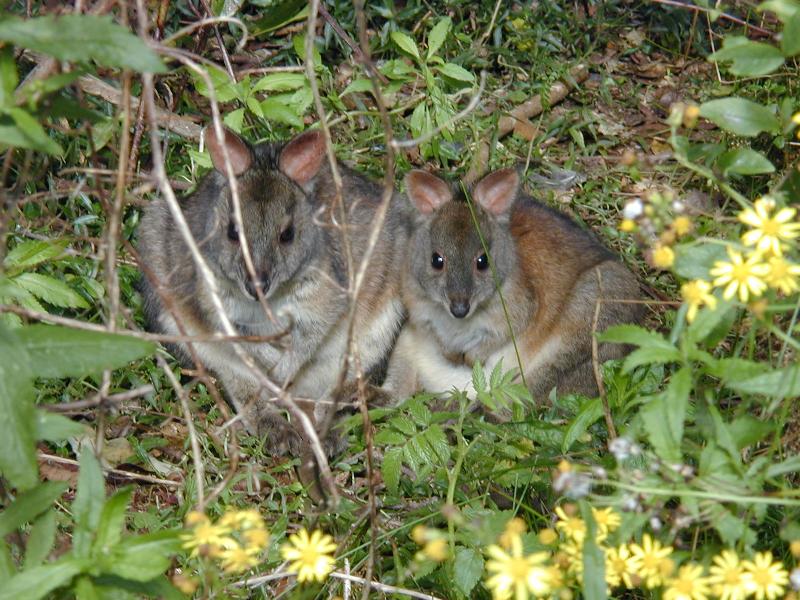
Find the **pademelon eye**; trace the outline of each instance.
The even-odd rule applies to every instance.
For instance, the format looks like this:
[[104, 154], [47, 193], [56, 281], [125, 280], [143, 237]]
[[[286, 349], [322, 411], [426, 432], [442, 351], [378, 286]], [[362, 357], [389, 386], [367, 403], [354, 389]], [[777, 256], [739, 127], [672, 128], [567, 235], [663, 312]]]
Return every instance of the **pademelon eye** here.
[[433, 253], [431, 259], [431, 265], [435, 270], [439, 270], [443, 269], [444, 265], [444, 258], [438, 253]]
[[295, 230], [293, 224], [289, 224], [280, 234], [279, 241], [284, 244], [287, 244], [292, 242], [294, 238], [295, 234]]
[[476, 260], [476, 268], [480, 271], [485, 271], [489, 266], [488, 256], [484, 253], [479, 256]]
[[227, 235], [229, 239], [234, 242], [239, 242], [239, 232], [234, 221], [230, 220], [227, 231]]

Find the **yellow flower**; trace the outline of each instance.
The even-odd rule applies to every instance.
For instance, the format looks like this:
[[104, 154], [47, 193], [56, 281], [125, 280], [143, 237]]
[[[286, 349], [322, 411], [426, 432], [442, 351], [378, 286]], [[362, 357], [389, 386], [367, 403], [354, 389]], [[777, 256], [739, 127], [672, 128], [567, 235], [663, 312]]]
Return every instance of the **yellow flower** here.
[[634, 231], [636, 227], [636, 222], [632, 219], [623, 219], [620, 223], [618, 227], [620, 231], [628, 233]]
[[190, 513], [191, 517], [187, 516], [187, 521], [195, 523], [190, 533], [181, 535], [180, 538], [183, 542], [183, 549], [191, 550], [190, 557], [196, 557], [201, 553], [215, 556], [221, 547], [232, 540], [228, 536], [230, 529], [218, 524], [212, 524], [207, 517], [201, 519], [194, 514]]
[[755, 555], [753, 561], [743, 561], [744, 570], [752, 577], [752, 590], [755, 594], [756, 600], [772, 600], [782, 595], [789, 580], [788, 574], [781, 562], [773, 562], [772, 552], [762, 552]]
[[522, 518], [514, 517], [507, 522], [504, 531], [500, 536], [498, 542], [500, 546], [506, 549], [510, 548], [512, 539], [526, 532], [527, 526]]
[[449, 549], [447, 539], [442, 538], [431, 540], [425, 544], [420, 552], [423, 558], [427, 558], [435, 562], [440, 562], [445, 560], [449, 555]]
[[633, 556], [636, 560], [638, 564], [638, 570], [637, 574], [644, 580], [646, 587], [651, 589], [662, 585], [666, 570], [671, 570], [673, 565], [672, 561], [669, 557], [672, 552], [672, 548], [668, 546], [664, 546], [657, 540], [653, 540], [649, 534], [644, 534], [641, 545], [637, 544], [631, 544], [630, 549]]
[[583, 542], [586, 532], [586, 524], [581, 518], [569, 516], [562, 507], [557, 507], [555, 511], [560, 520], [556, 524], [556, 528], [562, 532], [568, 537], [579, 543]]
[[800, 125], [800, 112], [796, 112], [792, 117], [792, 122], [795, 124]]
[[220, 551], [219, 554], [221, 565], [224, 571], [231, 573], [241, 572], [253, 568], [258, 564], [257, 555], [259, 551], [248, 548], [244, 548], [237, 543], [234, 542], [227, 545], [227, 547]]
[[714, 310], [717, 304], [717, 298], [710, 293], [711, 289], [711, 285], [705, 281], [698, 279], [681, 285], [681, 295], [688, 306], [686, 317], [688, 322], [692, 323], [700, 307], [705, 305]]
[[794, 540], [790, 542], [789, 547], [791, 554], [796, 558], [800, 558], [800, 540]]
[[413, 541], [419, 545], [424, 544], [429, 538], [428, 528], [422, 525], [417, 525], [411, 529], [410, 537]]
[[764, 253], [769, 253], [779, 256], [782, 252], [782, 242], [796, 238], [800, 233], [800, 223], [789, 223], [795, 216], [797, 210], [790, 208], [782, 208], [773, 216], [769, 215], [775, 207], [775, 201], [767, 196], [755, 201], [753, 209], [748, 208], [739, 213], [738, 218], [741, 222], [748, 225], [752, 228], [742, 236], [743, 243], [748, 246], [755, 246], [757, 251]]
[[629, 589], [635, 587], [633, 579], [639, 567], [638, 563], [631, 553], [627, 545], [623, 544], [617, 548], [610, 548], [606, 549], [605, 558], [605, 571], [607, 584], [612, 587], [616, 587], [622, 584]]
[[781, 256], [773, 256], [768, 259], [769, 271], [765, 280], [770, 287], [780, 290], [784, 295], [789, 295], [800, 288], [798, 284], [797, 277], [800, 273], [800, 265], [794, 264], [787, 261]]
[[688, 216], [683, 215], [675, 218], [672, 223], [672, 228], [677, 236], [682, 236], [687, 234], [691, 232], [694, 226]]
[[335, 560], [331, 554], [335, 551], [336, 545], [330, 535], [324, 534], [321, 530], [316, 530], [310, 535], [304, 527], [296, 534], [290, 536], [287, 544], [282, 545], [281, 554], [285, 560], [290, 561], [288, 572], [297, 573], [299, 582], [310, 581], [324, 581], [333, 568]]
[[737, 292], [741, 302], [746, 303], [750, 295], [760, 296], [767, 286], [764, 280], [768, 273], [770, 268], [768, 264], [762, 262], [761, 256], [757, 253], [752, 254], [746, 261], [741, 254], [729, 247], [728, 254], [731, 262], [717, 261], [709, 273], [716, 278], [713, 282], [714, 287], [726, 286], [722, 297], [727, 300], [733, 297]]
[[204, 513], [197, 511], [191, 511], [186, 514], [185, 519], [185, 525], [188, 527], [193, 527], [201, 523], [209, 523], [210, 521], [208, 517]]
[[598, 509], [592, 506], [592, 513], [598, 529], [603, 535], [604, 538], [610, 533], [616, 530], [621, 523], [621, 516], [610, 507], [603, 509]]
[[675, 257], [674, 251], [669, 246], [658, 244], [652, 249], [652, 263], [656, 268], [665, 269], [670, 267], [673, 265]]
[[676, 577], [668, 581], [666, 589], [663, 596], [664, 600], [707, 600], [710, 591], [708, 582], [708, 578], [702, 576], [703, 567], [698, 565], [688, 564], [680, 568]]
[[250, 529], [246, 529], [242, 534], [243, 537], [247, 544], [248, 549], [256, 550], [259, 551], [264, 549], [268, 545], [269, 539], [269, 533], [265, 527], [255, 527]]
[[709, 581], [713, 587], [714, 594], [722, 600], [744, 600], [750, 593], [752, 589], [752, 575], [746, 572], [736, 553], [730, 550], [725, 550], [713, 558], [713, 565], [709, 568], [710, 576]]
[[537, 535], [540, 542], [545, 545], [549, 545], [554, 543], [558, 539], [558, 535], [552, 528], [546, 528], [539, 531]]
[[494, 600], [503, 600], [513, 598], [517, 600], [527, 600], [529, 596], [542, 597], [549, 594], [551, 587], [548, 567], [542, 566], [548, 557], [547, 553], [542, 552], [524, 556], [521, 537], [513, 538], [510, 553], [505, 552], [499, 545], [491, 545], [486, 550], [490, 559], [486, 564], [486, 570], [491, 575], [486, 581], [486, 587], [491, 590]]

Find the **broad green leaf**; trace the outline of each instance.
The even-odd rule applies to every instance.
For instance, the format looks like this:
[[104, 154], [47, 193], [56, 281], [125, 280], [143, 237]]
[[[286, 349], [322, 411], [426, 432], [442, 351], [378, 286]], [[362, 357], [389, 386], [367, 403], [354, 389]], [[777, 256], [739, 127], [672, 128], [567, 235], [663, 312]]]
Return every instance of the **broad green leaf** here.
[[731, 327], [736, 316], [736, 311], [732, 305], [726, 301], [720, 300], [714, 310], [708, 309], [700, 310], [693, 322], [689, 325], [687, 333], [689, 339], [696, 343], [703, 342], [707, 348], [713, 348], [726, 336]]
[[77, 437], [86, 433], [89, 428], [85, 425], [72, 420], [62, 415], [48, 412], [45, 410], [36, 410], [35, 435], [36, 439], [54, 442], [66, 440], [72, 437]]
[[775, 171], [774, 165], [762, 154], [750, 148], [743, 147], [728, 151], [721, 155], [717, 162], [717, 167], [722, 170], [724, 175], [732, 174], [747, 175], [753, 175], [771, 173]]
[[5, 268], [11, 273], [19, 269], [30, 267], [55, 258], [61, 255], [68, 244], [67, 240], [42, 241], [36, 240], [28, 240], [19, 244], [10, 251], [3, 261]]
[[800, 11], [798, 11], [787, 20], [781, 36], [781, 47], [783, 54], [787, 57], [791, 57], [800, 54]]
[[61, 482], [44, 482], [32, 489], [17, 496], [17, 498], [0, 513], [0, 537], [5, 536], [19, 528], [23, 524], [33, 520], [42, 513], [51, 508], [52, 504], [67, 490], [68, 484]]
[[775, 478], [786, 474], [793, 473], [793, 474], [800, 473], [800, 455], [794, 455], [781, 462], [768, 467], [766, 475], [769, 478]]
[[403, 444], [407, 441], [407, 437], [401, 433], [387, 428], [380, 431], [375, 435], [374, 442], [375, 444], [380, 446], [387, 445], [393, 445], [398, 446]]
[[762, 132], [779, 133], [780, 124], [772, 111], [762, 105], [743, 98], [729, 97], [703, 103], [700, 107], [700, 115], [708, 119], [721, 128], [738, 135], [752, 138]]
[[725, 382], [727, 387], [739, 393], [757, 394], [780, 399], [800, 396], [800, 366], [793, 365], [749, 378]]
[[[207, 67], [206, 72], [213, 86], [217, 101], [221, 103], [229, 102], [233, 100], [241, 97], [240, 89], [235, 82], [233, 82], [225, 71], [214, 67]], [[210, 98], [210, 94], [206, 80], [204, 77], [192, 70], [189, 72], [194, 81], [197, 92], [206, 97]]]
[[762, 76], [777, 70], [784, 62], [783, 54], [774, 46], [766, 43], [752, 41], [743, 36], [729, 36], [724, 37], [722, 48], [708, 57], [710, 61], [732, 63], [727, 69], [736, 76]]
[[[72, 83], [84, 75], [84, 71], [77, 68], [69, 72], [56, 74], [43, 79], [32, 79], [24, 82], [22, 86], [16, 90], [15, 96], [18, 103], [28, 103], [31, 105], [36, 106], [43, 97]], [[51, 109], [47, 112], [52, 116], [54, 116], [51, 103]], [[91, 111], [86, 111], [91, 115]]]
[[[306, 62], [305, 47], [306, 34], [304, 32], [303, 34], [295, 36], [292, 40], [294, 50], [298, 57], [304, 62]], [[316, 70], [317, 69], [321, 68], [322, 62], [320, 51], [316, 44], [314, 44], [312, 49], [313, 57], [313, 64]]]
[[396, 495], [398, 491], [403, 454], [403, 448], [391, 448], [384, 453], [381, 469], [382, 476], [388, 490], [391, 494]]
[[745, 415], [736, 419], [732, 422], [728, 426], [737, 448], [740, 451], [750, 446], [763, 441], [776, 427], [776, 422], [770, 421], [763, 421], [749, 415]]
[[57, 525], [55, 509], [51, 508], [40, 516], [34, 523], [32, 527], [26, 543], [26, 548], [24, 566], [25, 570], [38, 566], [44, 562], [54, 545]]
[[411, 132], [414, 137], [418, 137], [427, 131], [428, 114], [426, 106], [424, 102], [420, 102], [415, 108], [410, 118], [409, 123], [411, 130]]
[[97, 529], [101, 511], [105, 501], [105, 481], [98, 461], [89, 447], [83, 447], [79, 458], [80, 468], [76, 495], [72, 505], [72, 512], [75, 523], [73, 538], [73, 553], [80, 558], [89, 557], [94, 535]]
[[34, 432], [35, 428], [34, 394], [32, 382], [31, 363], [25, 347], [17, 336], [18, 329], [13, 332], [0, 324], [0, 473], [14, 486], [23, 491], [30, 489], [38, 484], [38, 468], [36, 457]]
[[98, 566], [103, 572], [139, 582], [144, 582], [152, 579], [164, 573], [169, 567], [172, 561], [172, 555], [180, 549], [181, 542], [177, 530], [169, 530], [125, 538], [100, 557], [98, 561]]
[[249, 26], [251, 36], [256, 37], [279, 28], [295, 20], [304, 18], [307, 13], [307, 4], [306, 0], [279, 0], [279, 1], [271, 3], [268, 10], [259, 11], [264, 16]]
[[582, 593], [585, 600], [607, 600], [607, 585], [605, 579], [605, 561], [604, 552], [596, 543], [596, 537], [597, 525], [592, 514], [591, 507], [587, 502], [581, 500], [580, 505], [581, 515], [586, 523], [587, 529], [582, 554], [583, 572]]
[[391, 38], [396, 45], [402, 50], [419, 60], [420, 56], [416, 42], [408, 35], [399, 31], [395, 31], [391, 33]]
[[[18, 132], [18, 136], [14, 139], [6, 139], [0, 138], [3, 144], [18, 146], [43, 152], [59, 157], [63, 155], [63, 149], [51, 138], [47, 134], [40, 123], [28, 112], [20, 108], [10, 108], [5, 111], [6, 115], [12, 119]], [[0, 26], [3, 24], [0, 20]]]
[[26, 19], [8, 17], [0, 21], [0, 40], [14, 43], [18, 46], [48, 54], [60, 60], [77, 62], [93, 60], [100, 65], [125, 68], [141, 72], [161, 73], [167, 70], [156, 53], [127, 29], [112, 21], [111, 17], [71, 13], [57, 16], [51, 15]]
[[710, 270], [716, 261], [725, 260], [727, 256], [725, 245], [721, 244], [699, 242], [675, 246], [675, 260], [673, 268], [677, 274], [686, 279], [708, 279]]
[[34, 325], [21, 329], [18, 334], [30, 357], [30, 364], [35, 366], [36, 375], [40, 377], [76, 377], [122, 367], [137, 359], [150, 355], [155, 351], [155, 346], [152, 342], [123, 335], [100, 332], [80, 330], [64, 327], [44, 325]]
[[576, 417], [572, 421], [566, 431], [562, 443], [562, 452], [566, 454], [574, 442], [595, 422], [603, 415], [603, 406], [600, 398], [596, 398], [585, 401]]
[[721, 358], [716, 361], [709, 370], [710, 374], [721, 379], [727, 384], [747, 380], [763, 374], [770, 370], [767, 364], [740, 358]]
[[598, 335], [598, 339], [603, 342], [608, 342], [637, 345], [636, 346], [663, 350], [667, 352], [675, 349], [674, 345], [665, 339], [661, 334], [636, 325], [626, 324], [611, 327]]
[[258, 80], [251, 88], [251, 92], [268, 91], [288, 91], [297, 89], [307, 85], [307, 80], [306, 75], [302, 73], [286, 72], [275, 73], [269, 74]]
[[692, 382], [691, 371], [688, 367], [683, 367], [673, 374], [667, 388], [663, 393], [656, 396], [643, 406], [640, 412], [649, 441], [661, 459], [670, 462], [681, 462], [681, 444]]
[[757, 8], [758, 11], [770, 11], [776, 14], [781, 21], [785, 23], [800, 10], [800, 3], [796, 0], [767, 0], [766, 2], [762, 2]]
[[0, 581], [6, 581], [12, 577], [17, 571], [17, 569], [6, 542], [0, 537]]
[[244, 108], [240, 108], [227, 113], [223, 118], [223, 123], [230, 129], [237, 133], [241, 133], [243, 124], [244, 114]]
[[358, 93], [371, 92], [373, 91], [372, 84], [370, 80], [366, 78], [358, 78], [354, 80], [341, 92], [340, 96], [346, 95], [350, 93]]
[[0, 50], [0, 109], [14, 106], [14, 93], [19, 81], [16, 64], [13, 54], [13, 50], [10, 46]]
[[302, 115], [298, 115], [294, 110], [272, 98], [266, 98], [260, 105], [264, 119], [280, 122], [298, 128], [302, 128], [303, 124]]
[[14, 283], [32, 294], [39, 299], [57, 307], [66, 308], [89, 308], [88, 304], [83, 297], [65, 283], [51, 276], [35, 273], [23, 273], [13, 278]]
[[483, 572], [484, 564], [484, 560], [480, 553], [473, 549], [468, 547], [458, 546], [455, 551], [453, 569], [455, 586], [465, 597], [469, 597], [476, 584], [480, 579]]
[[0, 587], [0, 600], [37, 600], [45, 597], [52, 591], [67, 584], [77, 575], [89, 569], [91, 565], [88, 561], [70, 557], [48, 564], [25, 570], [6, 581]]
[[475, 78], [473, 74], [462, 67], [454, 63], [445, 63], [445, 64], [437, 68], [439, 72], [447, 77], [463, 82], [473, 82]]
[[106, 501], [103, 507], [98, 524], [95, 540], [93, 546], [94, 553], [102, 554], [106, 553], [110, 547], [116, 544], [121, 540], [125, 522], [126, 511], [132, 495], [133, 489], [131, 486], [116, 493]]
[[246, 100], [246, 105], [249, 110], [259, 118], [264, 118], [264, 114], [259, 101], [255, 96], [249, 96]]
[[431, 30], [428, 36], [428, 48], [426, 56], [428, 60], [437, 52], [444, 42], [449, 32], [452, 24], [451, 18], [446, 16], [440, 19], [437, 23]]

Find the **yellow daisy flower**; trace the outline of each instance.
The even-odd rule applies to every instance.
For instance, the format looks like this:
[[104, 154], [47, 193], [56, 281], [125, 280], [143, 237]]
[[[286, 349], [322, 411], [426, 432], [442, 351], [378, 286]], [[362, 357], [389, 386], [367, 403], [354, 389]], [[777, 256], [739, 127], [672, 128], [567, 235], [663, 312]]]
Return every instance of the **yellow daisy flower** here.
[[426, 543], [420, 551], [419, 553], [422, 558], [426, 558], [435, 562], [441, 562], [448, 558], [449, 554], [449, 548], [447, 540], [443, 538], [434, 539]]
[[635, 587], [636, 574], [639, 568], [638, 562], [632, 555], [628, 546], [624, 544], [616, 548], [607, 548], [605, 554], [605, 567], [606, 581], [609, 586], [614, 587], [622, 585], [629, 589]]
[[800, 233], [800, 223], [790, 223], [796, 214], [796, 210], [792, 208], [782, 208], [773, 216], [769, 215], [775, 209], [775, 201], [768, 197], [763, 197], [755, 201], [753, 208], [748, 208], [739, 213], [738, 218], [742, 223], [748, 225], [752, 228], [742, 236], [742, 242], [748, 246], [755, 246], [757, 251], [770, 254], [781, 256], [783, 242], [796, 238]]
[[620, 231], [628, 233], [634, 231], [636, 228], [636, 224], [634, 220], [626, 218], [621, 221], [618, 227]]
[[259, 551], [258, 549], [245, 548], [234, 542], [219, 552], [220, 563], [224, 571], [230, 573], [242, 572], [257, 566], [258, 562], [257, 556]]
[[731, 262], [717, 261], [709, 273], [716, 278], [713, 282], [714, 287], [726, 286], [722, 297], [727, 300], [733, 297], [737, 292], [741, 302], [746, 303], [750, 295], [760, 296], [767, 286], [764, 280], [768, 273], [770, 268], [768, 264], [762, 262], [762, 258], [759, 254], [755, 253], [745, 260], [741, 253], [729, 247], [728, 254]]
[[702, 576], [703, 567], [699, 565], [688, 564], [683, 566], [679, 569], [678, 574], [675, 578], [669, 580], [663, 596], [664, 600], [707, 600], [710, 590], [708, 582], [708, 578]]
[[691, 232], [694, 226], [688, 216], [683, 215], [675, 218], [672, 223], [672, 228], [676, 235], [680, 237], [687, 234]]
[[663, 546], [658, 540], [654, 540], [649, 534], [644, 534], [641, 545], [637, 544], [630, 544], [631, 553], [638, 563], [638, 569], [637, 573], [644, 581], [646, 587], [650, 589], [657, 587], [663, 584], [665, 571], [671, 571], [674, 564], [669, 557], [672, 552], [672, 547], [668, 546]]
[[709, 582], [712, 586], [714, 594], [721, 600], [744, 600], [750, 593], [752, 589], [752, 577], [750, 573], [746, 572], [736, 553], [730, 550], [724, 550], [718, 556], [713, 557], [713, 563], [709, 570], [710, 574]]
[[592, 514], [598, 529], [606, 536], [617, 529], [621, 523], [620, 515], [610, 507], [599, 509], [592, 507]]
[[290, 536], [288, 543], [281, 546], [281, 554], [285, 560], [290, 561], [288, 572], [297, 573], [298, 582], [311, 581], [324, 581], [332, 570], [335, 560], [332, 555], [336, 548], [333, 538], [319, 530], [315, 530], [310, 536], [305, 527], [296, 534]]
[[714, 295], [710, 293], [712, 288], [710, 284], [703, 280], [697, 279], [681, 285], [681, 296], [688, 306], [686, 317], [687, 321], [691, 323], [696, 316], [699, 309], [704, 305], [714, 310], [717, 304], [717, 299]]
[[260, 551], [267, 547], [269, 540], [269, 533], [267, 529], [263, 527], [256, 527], [247, 529], [241, 534], [246, 543], [249, 550]]
[[527, 600], [530, 596], [541, 597], [548, 595], [551, 589], [549, 574], [549, 568], [543, 565], [548, 555], [544, 552], [524, 556], [521, 537], [517, 536], [512, 541], [512, 545], [509, 554], [498, 545], [490, 545], [486, 550], [490, 559], [486, 564], [486, 570], [491, 575], [485, 582], [486, 587], [491, 590], [494, 600], [504, 600], [512, 598], [516, 600]]
[[550, 545], [554, 543], [558, 540], [558, 534], [551, 528], [546, 528], [539, 531], [537, 535], [540, 542], [545, 545]]
[[785, 295], [789, 295], [796, 291], [800, 288], [797, 277], [800, 273], [800, 265], [794, 264], [787, 261], [781, 256], [773, 256], [768, 259], [769, 271], [765, 279], [768, 285], [774, 289], [778, 289]]
[[788, 574], [781, 562], [774, 562], [771, 552], [762, 552], [755, 555], [752, 561], [743, 561], [744, 570], [752, 577], [752, 587], [756, 600], [772, 600], [781, 597], [789, 580]]
[[217, 524], [213, 524], [204, 514], [202, 519], [196, 515], [200, 513], [190, 513], [187, 517], [187, 523], [194, 523], [191, 532], [180, 536], [183, 543], [182, 545], [184, 549], [191, 550], [190, 557], [195, 557], [202, 553], [205, 555], [216, 555], [221, 547], [232, 540], [228, 536], [230, 532], [230, 528]]
[[557, 507], [555, 510], [559, 520], [556, 524], [556, 528], [569, 538], [579, 543], [583, 542], [586, 532], [586, 524], [580, 517], [570, 516], [566, 513], [563, 507]]
[[507, 522], [504, 531], [500, 536], [498, 542], [500, 546], [506, 549], [510, 548], [512, 539], [521, 535], [526, 532], [527, 528], [525, 521], [518, 517], [514, 517]]
[[657, 244], [652, 251], [652, 263], [656, 268], [665, 269], [670, 267], [674, 264], [675, 254], [671, 247], [661, 244]]

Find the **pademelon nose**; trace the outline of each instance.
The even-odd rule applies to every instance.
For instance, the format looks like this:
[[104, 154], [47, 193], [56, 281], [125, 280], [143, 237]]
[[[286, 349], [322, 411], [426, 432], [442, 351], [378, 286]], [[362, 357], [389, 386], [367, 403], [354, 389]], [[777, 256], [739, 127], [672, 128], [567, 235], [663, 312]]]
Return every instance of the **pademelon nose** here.
[[457, 318], [462, 318], [466, 317], [470, 309], [470, 305], [469, 301], [463, 300], [458, 301], [451, 301], [450, 306], [450, 310], [452, 315]]
[[260, 287], [262, 294], [267, 294], [271, 284], [271, 279], [269, 275], [263, 272], [257, 281], [255, 283], [252, 279], [248, 279], [245, 285], [246, 291], [256, 300], [258, 297], [256, 289], [256, 284]]

